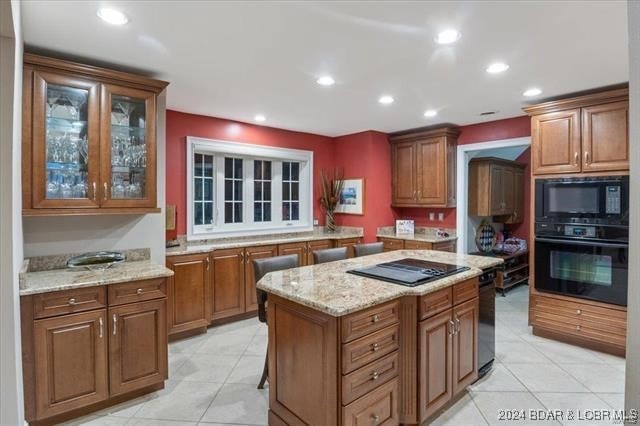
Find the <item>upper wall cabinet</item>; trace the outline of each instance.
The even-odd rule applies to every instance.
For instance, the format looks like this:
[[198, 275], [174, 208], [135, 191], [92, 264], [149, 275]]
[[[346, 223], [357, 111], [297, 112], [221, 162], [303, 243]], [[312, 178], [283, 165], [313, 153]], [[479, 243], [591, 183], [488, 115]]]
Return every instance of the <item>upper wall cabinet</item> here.
[[131, 74], [33, 55], [25, 53], [23, 83], [23, 141], [22, 152], [23, 214], [31, 216], [49, 215], [136, 214], [159, 212], [156, 203], [156, 97], [168, 83]]
[[532, 149], [532, 173], [536, 175], [617, 171], [629, 171], [628, 93], [628, 89], [616, 89], [578, 97], [549, 102], [525, 108], [526, 112], [531, 115]]
[[441, 128], [437, 129], [409, 131], [396, 133], [390, 136], [392, 164], [392, 206], [397, 207], [454, 207], [456, 202], [456, 149], [458, 130], [454, 128]]

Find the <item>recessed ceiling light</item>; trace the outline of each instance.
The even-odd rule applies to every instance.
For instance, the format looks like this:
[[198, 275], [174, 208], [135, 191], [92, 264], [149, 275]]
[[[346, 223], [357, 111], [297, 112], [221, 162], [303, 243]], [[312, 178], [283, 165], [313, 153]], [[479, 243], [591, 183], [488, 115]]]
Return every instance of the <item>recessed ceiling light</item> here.
[[424, 114], [425, 117], [430, 118], [435, 117], [437, 115], [437, 111], [432, 109], [425, 111]]
[[491, 74], [495, 74], [504, 72], [509, 69], [509, 65], [505, 63], [497, 62], [498, 63], [494, 63], [490, 64], [486, 69], [486, 73], [487, 72]]
[[319, 85], [326, 86], [330, 86], [334, 84], [335, 84], [335, 80], [330, 76], [321, 76], [316, 80]]
[[104, 21], [110, 24], [115, 25], [122, 25], [127, 24], [129, 20], [125, 14], [115, 9], [107, 8], [102, 8], [98, 10], [97, 15], [99, 17]]
[[255, 116], [254, 119], [257, 122], [264, 122], [266, 119], [265, 115], [259, 114]]
[[386, 105], [391, 104], [394, 102], [394, 98], [392, 96], [386, 95], [384, 95], [380, 97], [378, 101], [381, 104]]
[[447, 29], [439, 33], [435, 39], [436, 43], [441, 44], [450, 44], [455, 42], [460, 39], [461, 33], [454, 29]]
[[527, 97], [532, 97], [540, 95], [542, 92], [542, 90], [538, 88], [531, 88], [522, 93], [524, 94], [523, 95]]

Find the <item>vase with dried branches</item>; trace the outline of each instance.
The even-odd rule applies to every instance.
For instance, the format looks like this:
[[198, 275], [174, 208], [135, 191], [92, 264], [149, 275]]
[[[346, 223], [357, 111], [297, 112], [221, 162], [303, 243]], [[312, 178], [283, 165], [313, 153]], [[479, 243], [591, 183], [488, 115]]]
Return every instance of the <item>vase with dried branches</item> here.
[[332, 177], [329, 177], [327, 172], [323, 169], [321, 172], [322, 195], [319, 201], [326, 214], [326, 227], [328, 231], [333, 232], [337, 229], [334, 216], [336, 207], [340, 198], [343, 187], [343, 172], [339, 169], [335, 169]]

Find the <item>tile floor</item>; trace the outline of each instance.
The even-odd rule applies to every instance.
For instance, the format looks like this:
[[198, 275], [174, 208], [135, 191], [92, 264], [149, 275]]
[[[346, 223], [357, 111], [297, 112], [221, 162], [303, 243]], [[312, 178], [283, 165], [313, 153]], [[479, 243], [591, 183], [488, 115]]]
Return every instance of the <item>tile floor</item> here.
[[[470, 387], [469, 392], [433, 422], [434, 425], [491, 425], [560, 424], [559, 422], [498, 420], [498, 412], [502, 409], [561, 409], [611, 409], [622, 410], [624, 401], [624, 359], [533, 336], [527, 324], [528, 287], [520, 286], [507, 293], [506, 297], [496, 296], [496, 361], [490, 373]], [[209, 329], [209, 333], [170, 344], [169, 349], [169, 379], [164, 390], [136, 399], [68, 423], [68, 425], [140, 425], [177, 426], [200, 425], [267, 425], [268, 390], [256, 390], [262, 369], [267, 340], [266, 327], [258, 323], [257, 318], [243, 321]], [[582, 421], [562, 424], [597, 425], [611, 423]]]

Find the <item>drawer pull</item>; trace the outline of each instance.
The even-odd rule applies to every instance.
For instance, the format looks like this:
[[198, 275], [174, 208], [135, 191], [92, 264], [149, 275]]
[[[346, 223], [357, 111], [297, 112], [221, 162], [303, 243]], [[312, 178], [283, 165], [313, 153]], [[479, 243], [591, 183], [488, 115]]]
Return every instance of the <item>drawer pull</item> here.
[[377, 380], [380, 376], [379, 372], [378, 371], [374, 371], [372, 374], [372, 380]]
[[372, 351], [375, 352], [379, 350], [380, 349], [380, 345], [378, 343], [374, 343], [373, 345], [372, 343]]
[[68, 300], [68, 304], [71, 306], [75, 306], [77, 303], [76, 299], [72, 297]]
[[101, 316], [99, 319], [99, 338], [103, 338], [103, 334], [104, 328], [103, 318]]
[[378, 415], [374, 414], [372, 414], [371, 417], [372, 420], [374, 425], [377, 425], [380, 419], [380, 417]]
[[373, 315], [372, 322], [375, 323], [379, 322], [380, 320], [380, 318], [378, 314], [374, 314], [376, 315]]
[[581, 309], [577, 309], [576, 312], [576, 314], [580, 315], [582, 313]]
[[136, 294], [141, 295], [143, 293], [143, 289], [142, 288], [138, 288], [136, 291]]
[[116, 314], [113, 314], [112, 317], [113, 329], [112, 334], [115, 336], [117, 332], [117, 318]]
[[581, 326], [580, 325], [576, 325], [576, 330], [579, 331], [581, 330]]

